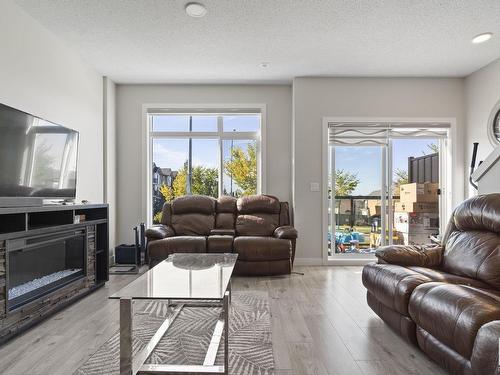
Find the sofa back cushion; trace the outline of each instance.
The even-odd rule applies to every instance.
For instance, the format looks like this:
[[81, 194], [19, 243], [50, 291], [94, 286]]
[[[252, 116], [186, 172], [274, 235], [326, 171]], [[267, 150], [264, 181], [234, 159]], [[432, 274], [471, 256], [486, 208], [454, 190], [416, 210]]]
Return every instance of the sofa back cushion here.
[[443, 271], [480, 280], [500, 290], [500, 193], [474, 197], [465, 201], [454, 210], [447, 232], [443, 262]]
[[275, 197], [267, 195], [253, 195], [251, 196], [242, 197], [237, 200], [237, 207], [236, 230], [238, 235], [255, 236], [272, 236], [275, 229], [279, 226], [280, 220], [280, 201]]
[[191, 196], [184, 196], [174, 199], [171, 204], [171, 224], [177, 236], [192, 235], [198, 235], [205, 236], [209, 235], [211, 229], [214, 229], [215, 223], [215, 214], [216, 200], [212, 197], [196, 195]]
[[235, 229], [236, 205], [237, 199], [233, 197], [229, 196], [222, 196], [217, 199], [215, 229]]

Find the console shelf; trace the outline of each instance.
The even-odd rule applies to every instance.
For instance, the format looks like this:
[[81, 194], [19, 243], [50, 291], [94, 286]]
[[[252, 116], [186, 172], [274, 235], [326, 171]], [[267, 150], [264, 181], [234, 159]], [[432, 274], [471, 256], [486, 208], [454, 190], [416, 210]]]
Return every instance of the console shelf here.
[[[16, 207], [0, 208], [0, 344], [76, 300], [104, 285], [109, 278], [109, 252], [108, 207], [105, 203], [88, 205], [50, 205], [38, 207]], [[52, 250], [54, 255], [59, 253], [66, 242], [70, 253], [69, 262], [74, 262], [75, 246], [80, 246], [79, 260], [83, 258], [83, 267], [79, 265], [80, 275], [71, 282], [65, 283], [27, 301], [17, 308], [12, 298], [9, 299], [10, 288], [18, 286], [23, 275], [16, 277], [13, 269], [9, 269], [9, 259], [20, 250], [32, 248], [35, 241], [42, 241], [47, 253]], [[52, 259], [39, 252], [40, 263]], [[79, 245], [72, 239], [72, 235], [80, 235]], [[20, 256], [16, 254], [16, 267], [26, 262], [19, 263]], [[68, 268], [77, 268], [73, 264]], [[59, 243], [52, 239], [57, 238]], [[17, 281], [17, 284], [8, 284]], [[10, 262], [15, 262], [13, 257]]]

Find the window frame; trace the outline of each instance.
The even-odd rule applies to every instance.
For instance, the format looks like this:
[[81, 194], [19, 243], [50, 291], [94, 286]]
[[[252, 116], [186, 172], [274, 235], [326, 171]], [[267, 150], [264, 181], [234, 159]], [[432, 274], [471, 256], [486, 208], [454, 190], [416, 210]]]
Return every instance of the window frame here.
[[[266, 104], [255, 103], [247, 104], [156, 104], [143, 104], [142, 123], [142, 211], [143, 221], [150, 225], [152, 224], [152, 200], [153, 196], [151, 187], [153, 182], [152, 170], [151, 166], [153, 161], [153, 139], [186, 139], [190, 138], [197, 139], [218, 139], [219, 160], [218, 191], [220, 196], [223, 191], [223, 140], [255, 140], [257, 148], [257, 194], [266, 194]], [[151, 119], [154, 114], [188, 115], [217, 115], [217, 132], [193, 132], [185, 131], [181, 132], [161, 131], [153, 131]], [[223, 132], [223, 116], [246, 115], [260, 114], [260, 130], [255, 132]]]
[[[328, 116], [322, 118], [322, 186], [328, 183], [329, 131], [329, 124], [334, 123], [345, 124], [349, 123], [354, 125], [369, 124], [399, 124], [402, 128], [415, 126], [420, 127], [431, 128], [435, 127], [440, 128], [446, 127], [448, 131], [447, 137], [440, 146], [444, 148], [440, 154], [440, 173], [439, 177], [441, 192], [441, 201], [439, 214], [440, 220], [440, 228], [443, 234], [450, 217], [454, 202], [464, 198], [457, 195], [454, 182], [453, 171], [457, 169], [458, 164], [457, 149], [454, 145], [456, 137], [456, 130], [457, 122], [455, 118], [435, 117], [436, 118], [404, 117], [333, 117]], [[373, 257], [364, 257], [348, 256], [351, 254], [345, 254], [341, 259], [328, 256], [327, 236], [328, 230], [328, 209], [329, 201], [327, 189], [322, 189], [322, 245], [323, 265], [362, 265], [373, 262]], [[393, 166], [389, 166], [391, 171]], [[390, 183], [392, 185], [392, 177]]]

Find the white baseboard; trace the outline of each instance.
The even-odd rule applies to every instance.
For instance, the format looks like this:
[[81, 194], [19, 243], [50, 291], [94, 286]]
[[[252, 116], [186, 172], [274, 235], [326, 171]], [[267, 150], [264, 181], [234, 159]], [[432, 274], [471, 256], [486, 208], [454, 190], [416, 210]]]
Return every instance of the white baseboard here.
[[378, 260], [372, 258], [358, 259], [353, 258], [349, 258], [343, 259], [336, 258], [334, 259], [329, 259], [327, 265], [330, 266], [362, 266], [370, 263], [374, 263]]
[[343, 259], [341, 258], [329, 259], [325, 265], [322, 258], [296, 258], [293, 266], [354, 266], [360, 266], [376, 262], [376, 259], [370, 259], [372, 258], [364, 259], [347, 258]]

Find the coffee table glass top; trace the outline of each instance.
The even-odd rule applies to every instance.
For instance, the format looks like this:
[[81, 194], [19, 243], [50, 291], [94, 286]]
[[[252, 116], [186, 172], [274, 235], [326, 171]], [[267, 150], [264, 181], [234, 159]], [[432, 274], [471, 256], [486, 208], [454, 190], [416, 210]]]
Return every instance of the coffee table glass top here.
[[157, 265], [110, 297], [112, 299], [126, 298], [137, 299], [196, 299], [200, 300], [209, 299], [222, 299], [227, 289], [237, 258], [238, 254], [200, 254], [176, 253]]

